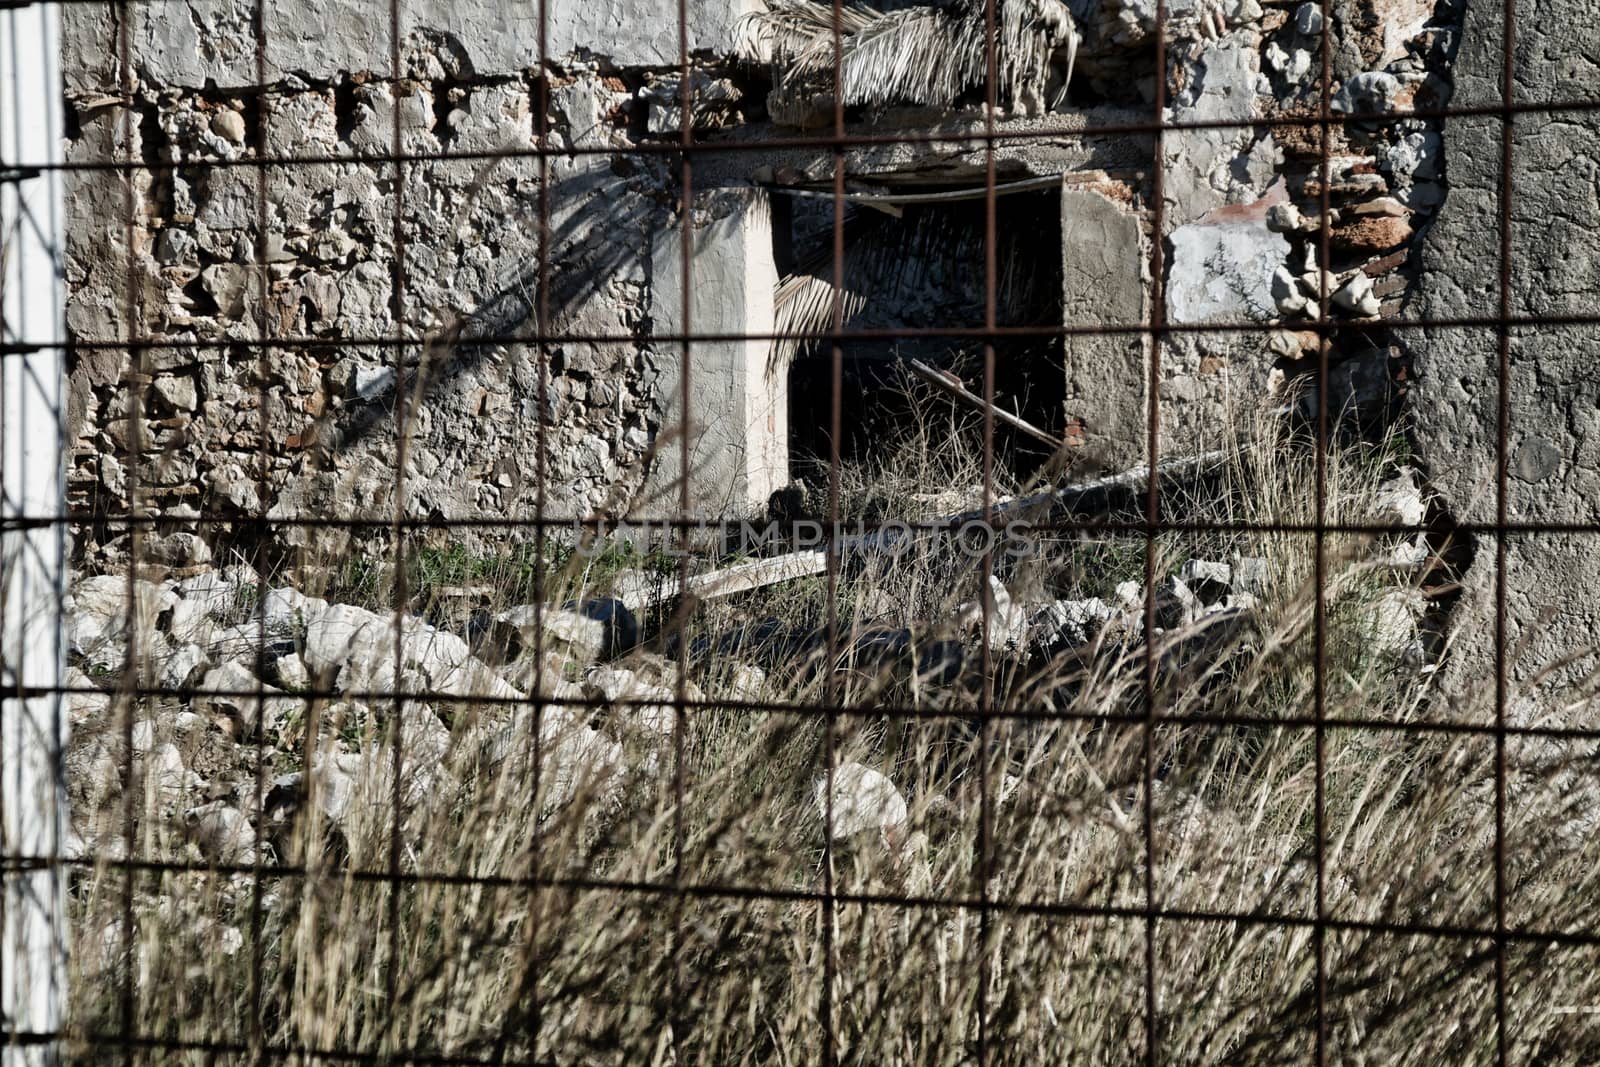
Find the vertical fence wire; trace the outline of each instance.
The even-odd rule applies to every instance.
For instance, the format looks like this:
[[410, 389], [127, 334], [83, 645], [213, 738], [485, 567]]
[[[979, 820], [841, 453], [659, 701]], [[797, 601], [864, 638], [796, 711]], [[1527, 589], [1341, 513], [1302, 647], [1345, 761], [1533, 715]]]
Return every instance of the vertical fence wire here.
[[1143, 860], [1142, 864], [1145, 1062], [1152, 1067], [1159, 1062], [1159, 1046], [1157, 918], [1159, 909], [1155, 875], [1157, 859], [1154, 795], [1156, 779], [1157, 669], [1156, 639], [1157, 539], [1161, 513], [1159, 466], [1161, 420], [1159, 387], [1162, 377], [1162, 348], [1166, 338], [1165, 183], [1164, 177], [1167, 92], [1169, 9], [1165, 0], [1155, 0], [1155, 68], [1152, 129], [1150, 275], [1148, 376], [1143, 384], [1146, 397], [1146, 490], [1144, 499], [1142, 621], [1145, 644], [1142, 658], [1141, 789]]

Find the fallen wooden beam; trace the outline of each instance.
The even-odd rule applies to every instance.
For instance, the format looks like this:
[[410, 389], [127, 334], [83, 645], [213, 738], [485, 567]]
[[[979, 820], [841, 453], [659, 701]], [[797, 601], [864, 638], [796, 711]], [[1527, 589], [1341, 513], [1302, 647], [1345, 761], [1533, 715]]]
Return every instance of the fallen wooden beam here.
[[701, 599], [713, 599], [759, 588], [779, 582], [822, 573], [827, 569], [827, 556], [825, 550], [808, 550], [755, 560], [688, 578], [685, 591]]
[[980, 411], [988, 410], [999, 421], [1045, 444], [1053, 450], [1059, 450], [1065, 447], [1064, 442], [1020, 417], [988, 402], [982, 397], [972, 392], [954, 375], [931, 367], [919, 360], [913, 359], [908, 362], [913, 372], [920, 378], [961, 402]]
[[[737, 564], [689, 578], [683, 591], [705, 601], [761, 588], [779, 582], [824, 573], [827, 568], [827, 549], [809, 549]], [[1028, 512], [1046, 513], [1078, 504], [1095, 493], [1141, 485], [1149, 479], [1149, 467], [1138, 468], [1026, 496], [1002, 498], [992, 503], [987, 514], [998, 525]], [[1230, 452], [1221, 450], [1167, 461], [1156, 467], [1158, 476], [1197, 474], [1215, 467], [1226, 460]], [[904, 547], [897, 542], [906, 535], [903, 529], [896, 532], [893, 539], [882, 531], [841, 539], [837, 549], [841, 556]], [[945, 516], [930, 523], [919, 524], [918, 535], [923, 536], [935, 529], [958, 529], [967, 522], [985, 520], [985, 510], [980, 508]], [[678, 593], [669, 582], [653, 592], [639, 606], [649, 606], [678, 597]]]

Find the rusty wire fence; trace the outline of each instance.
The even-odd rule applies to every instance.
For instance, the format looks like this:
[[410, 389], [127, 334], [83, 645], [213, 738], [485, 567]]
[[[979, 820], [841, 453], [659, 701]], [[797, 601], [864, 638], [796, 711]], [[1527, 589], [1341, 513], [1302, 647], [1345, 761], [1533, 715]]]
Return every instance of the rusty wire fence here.
[[[1170, 123], [1168, 5], [1157, 0], [1153, 100], [1148, 121], [1091, 127], [1085, 133], [1149, 138], [1149, 321], [1059, 326], [1003, 326], [997, 300], [996, 151], [1008, 138], [1040, 138], [1039, 132], [1000, 129], [996, 0], [984, 5], [987, 70], [983, 132], [864, 131], [846, 121], [840, 27], [846, 9], [836, 4], [832, 123], [825, 129], [740, 141], [699, 136], [691, 121], [677, 134], [624, 149], [548, 143], [549, 79], [535, 79], [534, 148], [504, 151], [447, 150], [435, 154], [406, 150], [401, 108], [394, 108], [390, 144], [360, 162], [384, 169], [394, 188], [388, 313], [395, 324], [412, 323], [408, 214], [426, 205], [406, 205], [407, 168], [435, 162], [531, 160], [537, 168], [537, 232], [548, 235], [552, 205], [551, 160], [636, 154], [661, 159], [675, 174], [681, 206], [693, 204], [702, 159], [796, 147], [831, 152], [832, 286], [843, 291], [848, 148], [874, 145], [981, 143], [985, 156], [985, 322], [976, 328], [935, 323], [917, 329], [849, 329], [841, 298], [835, 298], [831, 327], [803, 338], [832, 361], [826, 522], [837, 530], [843, 516], [840, 445], [845, 347], [852, 341], [933, 337], [982, 346], [982, 508], [986, 520], [999, 524], [994, 394], [997, 342], [1107, 333], [1146, 339], [1148, 386], [1144, 451], [1148, 470], [1162, 464], [1160, 381], [1163, 344], [1183, 331], [1227, 335], [1277, 329], [1272, 322], [1208, 323], [1202, 326], [1167, 321], [1162, 139], [1174, 131], [1280, 126], [1315, 130], [1322, 144], [1320, 262], [1325, 269], [1330, 253], [1331, 129], [1349, 123], [1405, 118], [1445, 122], [1472, 115], [1499, 120], [1500, 196], [1497, 205], [1499, 285], [1493, 314], [1452, 320], [1387, 318], [1388, 331], [1490, 330], [1495, 336], [1499, 447], [1493, 523], [1459, 523], [1453, 533], [1479, 545], [1475, 566], [1495, 569], [1492, 683], [1485, 677], [1487, 715], [1364, 715], [1343, 700], [1330, 707], [1329, 610], [1323, 593], [1341, 562], [1325, 545], [1335, 535], [1430, 534], [1429, 527], [1334, 521], [1325, 512], [1337, 415], [1322, 388], [1308, 437], [1312, 521], [1252, 522], [1172, 518], [1160, 478], [1139, 482], [1134, 514], [1052, 518], [1034, 524], [1035, 532], [1124, 538], [1142, 546], [1144, 633], [1158, 633], [1159, 538], [1251, 534], [1294, 540], [1308, 553], [1312, 575], [1308, 653], [1313, 686], [1310, 705], [1295, 713], [1268, 716], [1224, 703], [1164, 708], [1170, 694], [1160, 655], [1133, 655], [1136, 691], [1116, 706], [1068, 707], [1014, 702], [988, 684], [956, 711], [914, 700], [851, 700], [840, 674], [826, 674], [806, 700], [742, 700], [738, 715], [780, 718], [820, 730], [821, 834], [811, 884], [761, 878], [759, 865], [729, 864], [751, 878], [705, 876], [716, 871], [693, 843], [694, 783], [687, 777], [697, 746], [696, 724], [730, 702], [698, 696], [689, 681], [690, 641], [679, 640], [668, 655], [678, 663], [651, 824], [653, 862], [615, 874], [545, 857], [565, 833], [536, 819], [506, 865], [427, 866], [410, 854], [404, 822], [415, 801], [408, 794], [407, 707], [460, 703], [461, 694], [407, 686], [406, 644], [397, 635], [387, 684], [360, 689], [325, 687], [316, 680], [292, 695], [314, 722], [318, 709], [359, 698], [391, 724], [381, 848], [358, 855], [308, 848], [295, 859], [259, 847], [228, 861], [168, 850], [140, 828], [138, 791], [127, 787], [122, 800], [122, 848], [70, 854], [62, 839], [40, 853], [7, 842], [7, 886], [38, 871], [58, 872], [111, 917], [100, 926], [76, 925], [73, 952], [109, 960], [72, 1002], [85, 1007], [44, 1030], [6, 1020], [8, 1052], [45, 1055], [63, 1042], [85, 1061], [551, 1063], [601, 1055], [615, 1029], [590, 1033], [587, 1047], [551, 1043], [559, 1025], [547, 978], [563, 948], [549, 937], [581, 938], [543, 909], [550, 898], [605, 900], [604, 924], [627, 912], [660, 916], [665, 988], [633, 1024], [669, 1034], [655, 1055], [716, 1060], [718, 1044], [695, 1030], [721, 1002], [708, 1002], [703, 992], [715, 967], [704, 956], [677, 952], [706, 936], [706, 923], [793, 907], [806, 917], [796, 925], [740, 927], [740, 937], [804, 942], [810, 955], [782, 980], [808, 992], [811, 1032], [796, 1045], [825, 1062], [895, 1062], [903, 1057], [892, 1043], [863, 1047], [856, 999], [871, 982], [856, 971], [864, 951], [845, 918], [879, 911], [974, 923], [962, 957], [940, 963], [971, 986], [970, 1012], [941, 1054], [952, 1062], [1038, 1061], [1043, 1049], [1016, 1044], [1019, 989], [1028, 977], [1008, 973], [1015, 941], [1029, 922], [1090, 937], [1131, 938], [1126, 967], [1114, 978], [1093, 970], [1080, 980], [1124, 987], [1126, 1018], [1143, 1022], [1106, 1059], [1169, 1060], [1163, 1041], [1183, 1028], [1166, 1001], [1179, 964], [1164, 965], [1173, 930], [1265, 931], [1297, 949], [1303, 964], [1287, 987], [1255, 991], [1262, 998], [1280, 997], [1297, 1036], [1284, 1035], [1279, 1055], [1319, 1062], [1348, 1060], [1339, 1027], [1353, 1010], [1334, 974], [1336, 960], [1349, 960], [1341, 944], [1392, 941], [1402, 956], [1443, 946], [1450, 968], [1473, 977], [1459, 1010], [1482, 1060], [1508, 1063], [1531, 1024], [1510, 1009], [1528, 956], [1570, 954], [1571, 967], [1591, 959], [1600, 937], [1590, 926], [1519, 922], [1511, 904], [1519, 863], [1511, 863], [1507, 814], [1518, 804], [1508, 752], [1526, 741], [1582, 747], [1600, 741], [1600, 732], [1571, 726], [1511, 725], [1506, 546], [1510, 538], [1598, 532], [1589, 524], [1515, 522], [1508, 508], [1512, 340], [1519, 334], [1558, 325], [1596, 326], [1595, 315], [1548, 318], [1520, 314], [1513, 307], [1512, 225], [1515, 213], [1513, 134], [1519, 115], [1592, 113], [1600, 101], [1581, 92], [1572, 99], [1533, 103], [1519, 100], [1516, 5], [1505, 2], [1502, 67], [1497, 105], [1356, 116], [1334, 111], [1329, 36], [1324, 34], [1320, 62], [1320, 108], [1314, 115], [1256, 121]], [[250, 266], [254, 335], [215, 341], [145, 335], [134, 177], [160, 165], [128, 155], [136, 113], [125, 107], [116, 148], [102, 158], [66, 163], [26, 158], [0, 161], [9, 185], [43, 175], [105, 173], [125, 178], [122, 203], [95, 202], [93, 218], [69, 218], [67, 224], [117, 228], [114, 242], [128, 254], [122, 318], [132, 333], [112, 341], [70, 341], [75, 359], [104, 352], [123, 362], [123, 387], [129, 396], [126, 513], [7, 514], [6, 538], [44, 529], [70, 536], [77, 525], [92, 523], [129, 535], [126, 662], [111, 678], [121, 777], [136, 780], [136, 707], [186, 705], [198, 696], [260, 708], [283, 695], [261, 685], [233, 690], [162, 684], [141, 668], [136, 579], [146, 540], [179, 524], [279, 536], [288, 528], [387, 533], [393, 584], [387, 591], [396, 635], [413, 609], [407, 578], [418, 545], [459, 530], [506, 537], [605, 526], [609, 516], [573, 513], [563, 499], [545, 499], [549, 450], [543, 418], [536, 421], [532, 461], [538, 497], [533, 513], [498, 517], [390, 513], [285, 517], [269, 508], [268, 386], [285, 351], [322, 356], [356, 349], [382, 354], [393, 374], [393, 499], [403, 499], [409, 448], [407, 428], [431, 364], [459, 342], [449, 333], [398, 328], [390, 336], [286, 336], [269, 315], [269, 176], [295, 168], [348, 163], [344, 156], [273, 156], [260, 121], [236, 160], [190, 161], [186, 166], [240, 169], [252, 177], [257, 238]], [[1326, 861], [1334, 834], [1328, 796], [1330, 738], [1391, 735], [1420, 742], [1478, 745], [1488, 790], [1488, 845], [1474, 870], [1447, 856], [1444, 884], [1488, 878], [1484, 907], [1434, 917], [1341, 915], [1332, 904], [1337, 873]], [[1160, 782], [1170, 774], [1172, 731], [1295, 738], [1301, 763], [1285, 772], [1311, 781], [1302, 859], [1309, 865], [1310, 885], [1299, 904], [1232, 908], [1225, 897], [1163, 899]], [[953, 718], [970, 727], [973, 756], [957, 788], [971, 809], [957, 823], [973, 833], [958, 885], [949, 890], [849, 877], [837, 852], [835, 783], [842, 745], [863, 723], [935, 724]], [[1005, 752], [1014, 731], [1025, 726], [1093, 730], [1118, 735], [1135, 777], [1106, 789], [1127, 804], [1125, 879], [1110, 892], [1014, 892], [1009, 826], [996, 815], [1009, 784]], [[143, 408], [152, 357], [165, 350], [207, 348], [245, 354], [258, 363], [259, 510], [255, 515], [172, 514], [151, 505], [140, 485]], [[294, 938], [273, 925], [272, 911], [291, 896], [336, 910], [349, 895], [382, 900], [377, 927], [360, 931], [375, 962], [352, 978], [383, 1008], [366, 1010], [365, 1028], [337, 1032], [330, 1040], [284, 1039], [285, 1028], [266, 1005], [294, 981], [268, 965]], [[204, 972], [221, 957], [194, 959], [167, 973], [151, 963], [152, 945], [140, 945], [146, 921], [135, 914], [146, 894], [171, 902], [194, 885], [244, 886], [233, 920], [242, 933], [243, 986], [170, 1001], [163, 982], [204, 982]], [[538, 813], [551, 790], [547, 717], [563, 712], [596, 713], [608, 701], [570, 696], [474, 694], [471, 704], [517, 723], [513, 744], [527, 749], [517, 775], [523, 806]], [[477, 1032], [445, 1039], [446, 1021], [419, 1022], [404, 1013], [431, 984], [464, 981], [473, 954], [488, 945], [518, 963]], [[450, 958], [407, 971], [410, 924], [428, 923], [412, 909], [456, 890], [477, 893], [478, 907], [503, 911], [510, 919]], [[628, 342], [634, 338], [552, 328], [551, 289], [564, 267], [541, 241], [532, 297], [533, 329], [472, 337], [472, 344], [524, 345], [546, 360], [552, 344]], [[693, 210], [679, 212], [682, 241], [682, 330], [655, 338], [678, 348], [682, 366], [677, 403], [690, 414], [697, 344], [796, 340], [762, 335], [720, 335], [695, 331]], [[821, 654], [836, 662], [854, 640], [835, 595], [846, 570], [845, 547], [831, 542], [823, 574], [828, 595]], [[73, 1], [106, 10], [123, 103], [133, 100], [132, 4]], [[1351, 325], [1329, 311], [1325, 284], [1317, 316], [1302, 325], [1319, 338], [1314, 380], [1327, 382], [1331, 347]], [[389, 70], [378, 73], [398, 84], [410, 77], [402, 61], [404, 4], [370, 4], [391, 45]], [[16, 715], [21, 700], [96, 695], [106, 690], [56, 684], [27, 684], [8, 674], [7, 715]], [[270, 86], [267, 4], [247, 5], [256, 86]], [[253, 749], [253, 811], [266, 810], [274, 785], [263, 733], [242, 738]], [[6, 326], [3, 367], [8, 376], [53, 341]], [[683, 115], [694, 113], [687, 0], [677, 0]], [[255, 648], [238, 653], [258, 680], [270, 655], [264, 597], [252, 608], [260, 614]], [[541, 633], [539, 614], [558, 598], [542, 567], [531, 572], [532, 633]], [[974, 570], [972, 596], [982, 609], [984, 631], [998, 606], [982, 592], [995, 568], [991, 551]], [[640, 963], [623, 953], [591, 959], [596, 989]], [[706, 524], [694, 513], [687, 478], [671, 525], [685, 538]], [[693, 468], [688, 434], [662, 437], [683, 471]], [[529, 693], [547, 691], [543, 648], [535, 647]], [[1002, 670], [982, 641], [975, 670], [984, 680]], [[444, 920], [472, 924], [473, 910], [440, 904]], [[545, 56], [549, 11], [541, 0], [535, 21]], [[40, 100], [20, 95], [4, 105], [26, 115]], [[668, 580], [686, 586], [692, 577], [686, 555]], [[1431, 784], [1448, 788], [1446, 764], [1430, 765]], [[0, 19], [43, 4], [5, 3]], [[1569, 1036], [1574, 1048], [1592, 1048], [1587, 1030]], [[922, 533], [946, 528], [938, 522], [909, 524]], [[937, 982], [931, 962], [919, 980]], [[1332, 4], [1323, 0], [1323, 19], [1332, 21]], [[145, 0], [143, 8], [165, 7], [163, 0]]]

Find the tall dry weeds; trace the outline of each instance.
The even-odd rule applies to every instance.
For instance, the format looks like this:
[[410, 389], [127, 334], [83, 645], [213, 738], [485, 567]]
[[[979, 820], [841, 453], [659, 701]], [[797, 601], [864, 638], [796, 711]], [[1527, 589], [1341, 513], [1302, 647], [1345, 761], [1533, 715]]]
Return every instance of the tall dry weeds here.
[[[549, 1063], [820, 1063], [828, 1045], [843, 1063], [947, 1064], [1016, 1063], [1132, 1062], [1145, 1058], [1147, 963], [1152, 963], [1159, 1060], [1175, 1063], [1305, 1063], [1313, 1056], [1321, 990], [1330, 1063], [1480, 1063], [1495, 1059], [1495, 866], [1495, 738], [1424, 728], [1444, 721], [1492, 723], [1492, 684], [1477, 707], [1439, 707], [1420, 664], [1378, 639], [1379, 603], [1407, 578], [1377, 563], [1382, 539], [1330, 532], [1322, 541], [1325, 612], [1317, 613], [1313, 534], [1228, 530], [1159, 536], [1153, 570], [1159, 581], [1186, 558], [1261, 557], [1271, 576], [1250, 625], [1194, 668], [1158, 672], [1158, 718], [1147, 718], [1144, 645], [1113, 625], [1091, 654], [1041, 661], [995, 651], [988, 675], [941, 682], [813, 647], [753, 680], [727, 656], [694, 649], [756, 619], [804, 633], [836, 623], [837, 648], [866, 630], [911, 627], [919, 645], [964, 636], [957, 606], [980, 596], [983, 563], [933, 541], [847, 569], [832, 594], [823, 576], [701, 605], [680, 630], [693, 705], [664, 730], [641, 727], [647, 708], [593, 710], [626, 755], [619, 764], [554, 767], [550, 736], [533, 727], [561, 709], [434, 702], [451, 742], [437, 760], [403, 757], [399, 812], [390, 767], [400, 702], [373, 701], [359, 723], [346, 704], [309, 701], [292, 737], [264, 740], [262, 781], [335, 752], [368, 753], [376, 769], [337, 833], [310, 807], [275, 831], [259, 862], [218, 869], [190, 845], [157, 781], [137, 798], [133, 870], [107, 861], [75, 885], [74, 1024], [81, 1035], [120, 1031], [127, 1010], [152, 1062], [223, 1062], [205, 1047], [294, 1049], [290, 1062], [336, 1062], [337, 1052]], [[1512, 740], [1507, 783], [1508, 925], [1565, 931], [1594, 929], [1598, 862], [1581, 745]], [[1528, 1062], [1595, 1062], [1600, 978], [1590, 950], [1513, 938], [1506, 953], [1506, 1019], [1513, 1058]], [[927, 423], [887, 462], [840, 473], [842, 513], [929, 519], [951, 509], [927, 487], [979, 485], [983, 465], [961, 429]], [[1182, 517], [1264, 525], [1316, 522], [1314, 456], [1303, 448], [1241, 445], [1203, 491], [1171, 498]], [[1143, 536], [1070, 531], [1041, 538], [1037, 556], [1000, 565], [1017, 595], [1112, 598], [1118, 581], [1146, 579]], [[816, 783], [851, 760], [883, 770], [909, 802], [905, 826], [827, 845]], [[1331, 452], [1322, 522], [1365, 522], [1387, 459], [1378, 449]], [[547, 599], [604, 590], [596, 567], [573, 557]], [[673, 680], [674, 646], [625, 663]], [[124, 708], [173, 738], [173, 706]], [[119, 956], [126, 880], [132, 879], [133, 953]], [[495, 755], [482, 740], [494, 725], [515, 749]], [[494, 599], [525, 599], [520, 577], [492, 590]], [[312, 559], [283, 581], [336, 572]], [[389, 603], [382, 581], [366, 588], [375, 606]], [[547, 677], [578, 670], [552, 657]], [[87, 1062], [109, 1049], [86, 1039]]]

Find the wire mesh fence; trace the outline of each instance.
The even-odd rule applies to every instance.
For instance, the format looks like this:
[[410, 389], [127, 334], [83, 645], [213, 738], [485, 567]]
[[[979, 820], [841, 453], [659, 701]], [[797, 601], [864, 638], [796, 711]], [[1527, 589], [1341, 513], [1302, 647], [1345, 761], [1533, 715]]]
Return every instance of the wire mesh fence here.
[[[1523, 301], [1516, 284], [1519, 171], [1518, 124], [1592, 127], [1600, 85], [1529, 94], [1510, 0], [1464, 28], [1457, 4], [1415, 11], [1416, 77], [1338, 76], [1345, 5], [957, 5], [768, 4], [741, 24], [743, 65], [716, 58], [700, 8], [615, 19], [650, 32], [649, 63], [586, 60], [612, 53], [599, 15], [551, 3], [499, 5], [503, 50], [488, 61], [446, 11], [393, 1], [334, 10], [77, 0], [0, 12], [62, 11], [73, 155], [56, 162], [7, 143], [4, 183], [67, 182], [66, 251], [30, 272], [66, 276], [70, 413], [49, 402], [73, 506], [13, 496], [13, 388], [58, 341], [6, 302], [6, 781], [31, 757], [11, 743], [33, 700], [72, 720], [73, 742], [45, 739], [45, 788], [71, 795], [72, 826], [44, 847], [7, 821], [7, 916], [40, 870], [60, 882], [72, 937], [66, 1014], [7, 1013], [11, 1048], [128, 1061], [514, 1063], [623, 1061], [1020, 1062], [1589, 1061], [1595, 1048], [1592, 664], [1586, 647], [1547, 644], [1518, 544], [1550, 543], [1587, 560], [1595, 516], [1528, 505], [1528, 471], [1561, 464], [1512, 430], [1521, 342], [1596, 325], [1591, 276], [1565, 305]], [[1401, 394], [1448, 335], [1481, 343], [1493, 482], [1477, 503], [1432, 497], [1397, 472], [1450, 466], [1456, 434], [1412, 426]], [[1223, 36], [1266, 21], [1302, 43], [1308, 96], [1268, 113], [1198, 107]], [[1390, 299], [1451, 266], [1410, 236], [1367, 233], [1435, 210], [1481, 213], [1492, 283], [1450, 313]], [[1198, 211], [1171, 171], [1242, 136], [1297, 149], [1292, 188]], [[1304, 271], [1250, 264], [1270, 306], [1205, 305], [1232, 252], [1200, 248], [1201, 282], [1187, 276], [1199, 224], [1291, 235]], [[23, 651], [18, 551], [42, 535], [75, 566], [63, 647]], [[1493, 199], [1458, 202], [1449, 174], [1402, 189], [1395, 159], [1458, 124], [1477, 132], [1449, 149], [1495, 171]], [[1179, 393], [1269, 342], [1296, 385], [1191, 415]], [[1469, 33], [1503, 60], [1460, 100], [1438, 87]], [[1043, 196], [1096, 195], [1118, 209], [1086, 242]], [[1121, 252], [1134, 302], [1100, 302], [1080, 262]], [[1381, 351], [1382, 401], [1360, 418], [1347, 366]], [[1075, 408], [1058, 400], [1100, 361], [1135, 372]], [[192, 21], [194, 66], [162, 51]], [[1112, 45], [1119, 11], [1138, 46]], [[590, 314], [602, 288], [622, 312]]]

